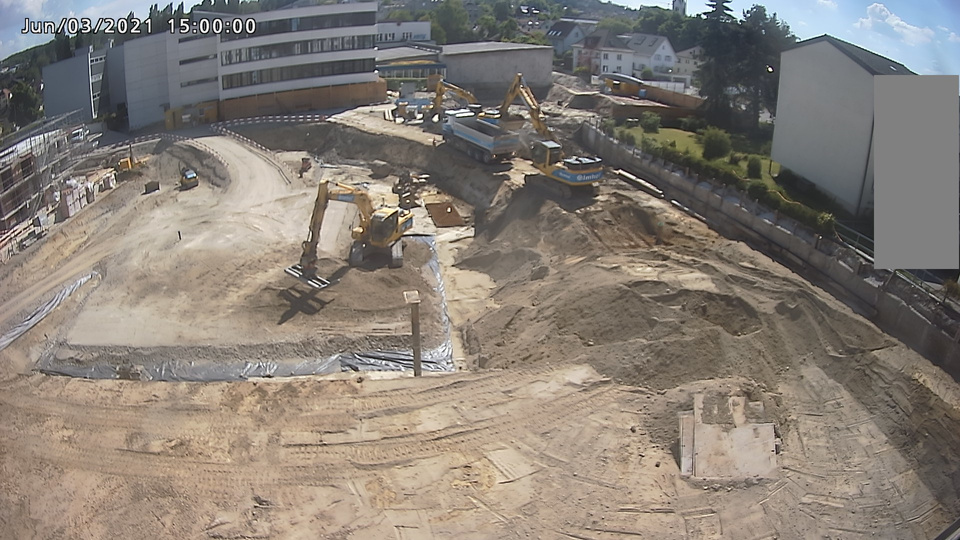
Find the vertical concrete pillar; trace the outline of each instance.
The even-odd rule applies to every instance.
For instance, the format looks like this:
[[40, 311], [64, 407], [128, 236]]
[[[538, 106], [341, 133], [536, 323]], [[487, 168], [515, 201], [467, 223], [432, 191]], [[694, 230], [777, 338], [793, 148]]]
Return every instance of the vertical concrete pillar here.
[[413, 342], [413, 350], [414, 358], [413, 362], [414, 368], [414, 376], [419, 378], [422, 374], [422, 354], [420, 334], [420, 325], [419, 308], [420, 300], [418, 291], [404, 291], [404, 298], [406, 303], [411, 306], [411, 318]]

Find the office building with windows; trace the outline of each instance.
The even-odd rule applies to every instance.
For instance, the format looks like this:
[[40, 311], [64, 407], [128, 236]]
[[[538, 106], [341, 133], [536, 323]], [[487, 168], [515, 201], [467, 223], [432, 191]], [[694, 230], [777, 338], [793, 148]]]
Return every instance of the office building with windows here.
[[[129, 40], [106, 56], [111, 98], [104, 112], [126, 113], [131, 131], [163, 122], [169, 130], [191, 124], [262, 115], [283, 114], [372, 103], [385, 99], [386, 83], [379, 78], [376, 68], [377, 1], [302, 0], [277, 10], [241, 15], [195, 11], [185, 33], [177, 23], [154, 34]], [[59, 85], [49, 90], [57, 95], [74, 90], [76, 86]], [[194, 33], [195, 29], [211, 30], [206, 33]]]

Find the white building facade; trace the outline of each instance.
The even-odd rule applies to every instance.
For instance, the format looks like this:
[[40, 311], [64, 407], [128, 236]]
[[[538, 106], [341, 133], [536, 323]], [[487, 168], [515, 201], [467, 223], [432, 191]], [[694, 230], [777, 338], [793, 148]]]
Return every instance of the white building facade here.
[[385, 20], [376, 23], [376, 43], [379, 45], [386, 45], [394, 43], [417, 42], [429, 42], [431, 39], [431, 21], [395, 21]]
[[668, 76], [672, 74], [676, 63], [676, 54], [667, 37], [638, 33], [620, 37], [626, 42], [628, 48], [633, 51], [630, 73], [639, 78], [644, 70], [649, 68], [656, 74], [663, 76]]
[[854, 215], [861, 216], [869, 212], [873, 205], [873, 157], [874, 77], [886, 75], [916, 75], [903, 65], [856, 46], [829, 36], [822, 36], [801, 42], [781, 55], [779, 90], [771, 157], [783, 166], [804, 177]]
[[[239, 16], [256, 21], [256, 32], [251, 34], [188, 35], [166, 32], [127, 41], [123, 46], [123, 76], [129, 127], [133, 130], [163, 121], [166, 111], [205, 103], [268, 95], [279, 102], [285, 93], [304, 90], [376, 83], [379, 79], [375, 68], [376, 47], [376, 2], [352, 2], [291, 8]], [[228, 26], [233, 16], [219, 13], [198, 13], [195, 17], [223, 19]]]

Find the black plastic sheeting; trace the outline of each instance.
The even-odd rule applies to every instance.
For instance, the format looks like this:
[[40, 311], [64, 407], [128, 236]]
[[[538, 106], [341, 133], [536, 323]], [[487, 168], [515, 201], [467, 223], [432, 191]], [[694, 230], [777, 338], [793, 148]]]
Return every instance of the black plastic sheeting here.
[[[82, 365], [66, 360], [58, 360], [54, 351], [49, 351], [38, 362], [37, 369], [43, 373], [93, 379], [132, 379], [146, 381], [237, 381], [252, 378], [320, 375], [341, 372], [378, 371], [401, 371], [413, 369], [413, 350], [380, 350], [376, 351], [346, 352], [325, 358], [305, 359], [295, 363], [270, 361], [202, 362], [186, 359], [167, 360], [151, 363], [131, 363], [127, 365], [96, 363]], [[442, 332], [440, 345], [423, 350], [421, 360], [423, 372], [447, 372], [454, 371], [450, 321], [448, 314], [446, 298], [434, 237], [427, 235], [410, 235], [405, 239], [423, 242], [430, 248], [431, 257], [425, 267], [430, 286], [437, 292], [440, 299], [439, 314]], [[423, 336], [426, 342], [430, 336]]]
[[0, 352], [14, 341], [37, 324], [84, 284], [94, 277], [99, 275], [96, 271], [91, 273], [78, 279], [78, 280], [59, 291], [56, 295], [35, 311], [22, 322], [9, 330], [0, 337]]

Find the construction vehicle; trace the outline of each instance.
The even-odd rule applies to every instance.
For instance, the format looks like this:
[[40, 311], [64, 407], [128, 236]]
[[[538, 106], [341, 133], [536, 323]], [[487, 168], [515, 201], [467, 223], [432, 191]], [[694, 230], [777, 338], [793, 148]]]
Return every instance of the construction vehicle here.
[[528, 109], [531, 122], [539, 135], [546, 140], [534, 142], [531, 149], [531, 159], [540, 174], [526, 176], [525, 181], [527, 185], [547, 191], [564, 199], [568, 199], [576, 195], [595, 195], [599, 189], [597, 184], [603, 177], [603, 162], [601, 158], [582, 156], [566, 157], [557, 137], [545, 122], [543, 113], [533, 93], [527, 86], [521, 73], [518, 72], [499, 109], [501, 124], [511, 121], [513, 117], [509, 117], [508, 108], [516, 98], [520, 97]]
[[443, 102], [447, 92], [452, 93], [462, 100], [466, 102], [466, 105], [478, 105], [479, 101], [472, 93], [442, 79], [438, 79], [434, 88], [435, 96], [434, 100], [427, 110], [425, 115], [431, 118], [436, 118], [435, 122], [443, 119]]
[[185, 169], [181, 172], [180, 185], [181, 190], [186, 190], [194, 188], [199, 185], [199, 179], [195, 171], [191, 169]]
[[350, 266], [360, 266], [366, 258], [375, 252], [390, 254], [390, 268], [397, 268], [403, 266], [402, 235], [413, 226], [413, 215], [409, 210], [393, 207], [374, 208], [368, 193], [364, 190], [336, 182], [332, 188], [327, 180], [321, 180], [309, 227], [308, 238], [302, 245], [303, 249], [299, 264], [286, 268], [286, 273], [317, 289], [328, 287], [331, 282], [316, 275], [318, 257], [317, 250], [319, 242], [322, 224], [329, 200], [346, 202], [356, 205], [360, 214], [360, 224], [352, 230], [353, 243], [350, 250], [349, 261]]
[[626, 75], [613, 73], [615, 74], [604, 74], [600, 76], [609, 92], [614, 95], [623, 97], [646, 98], [646, 91], [641, 80]]
[[480, 118], [480, 105], [474, 105], [469, 109], [463, 109], [445, 112], [445, 121], [442, 128], [443, 140], [478, 161], [488, 164], [512, 158], [523, 147], [518, 134], [507, 130]]

